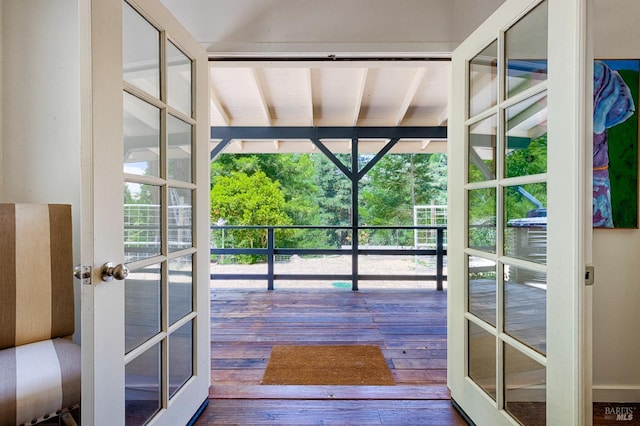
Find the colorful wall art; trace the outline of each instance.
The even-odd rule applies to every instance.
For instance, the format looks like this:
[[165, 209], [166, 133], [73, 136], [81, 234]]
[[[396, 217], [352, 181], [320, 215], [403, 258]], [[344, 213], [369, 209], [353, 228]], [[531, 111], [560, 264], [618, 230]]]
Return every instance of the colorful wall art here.
[[637, 109], [640, 60], [596, 60], [594, 66], [593, 181], [593, 228], [638, 228], [638, 113]]

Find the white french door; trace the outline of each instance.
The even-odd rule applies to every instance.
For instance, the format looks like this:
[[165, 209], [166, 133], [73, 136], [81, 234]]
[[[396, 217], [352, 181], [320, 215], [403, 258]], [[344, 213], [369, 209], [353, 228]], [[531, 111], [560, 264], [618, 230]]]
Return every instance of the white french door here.
[[208, 121], [208, 69], [206, 53], [157, 0], [85, 0], [81, 2], [83, 86], [83, 168], [86, 181], [83, 185], [83, 264], [92, 265], [92, 282], [82, 285], [82, 422], [90, 425], [145, 424], [185, 425], [207, 398], [210, 381], [208, 201], [209, 186]]
[[579, 0], [508, 0], [453, 53], [449, 141], [449, 200], [448, 283], [449, 317], [448, 380], [452, 398], [477, 425], [525, 424], [590, 425], [590, 351], [588, 347], [589, 322], [585, 278], [586, 261], [590, 259], [590, 172], [591, 144], [588, 103], [591, 98], [590, 61], [587, 52], [586, 2]]

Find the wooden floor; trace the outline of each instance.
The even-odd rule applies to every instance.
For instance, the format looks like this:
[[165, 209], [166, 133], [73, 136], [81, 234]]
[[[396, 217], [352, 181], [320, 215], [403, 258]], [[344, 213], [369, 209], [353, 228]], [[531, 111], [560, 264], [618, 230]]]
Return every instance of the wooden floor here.
[[[376, 424], [467, 425], [452, 407], [446, 385], [446, 291], [426, 290], [361, 290], [357, 292], [338, 289], [297, 291], [291, 290], [261, 291], [218, 290], [212, 292], [212, 346], [210, 403], [195, 424], [348, 424], [361, 425]], [[382, 349], [397, 386], [267, 386], [260, 383], [272, 346], [278, 344], [377, 344]]]

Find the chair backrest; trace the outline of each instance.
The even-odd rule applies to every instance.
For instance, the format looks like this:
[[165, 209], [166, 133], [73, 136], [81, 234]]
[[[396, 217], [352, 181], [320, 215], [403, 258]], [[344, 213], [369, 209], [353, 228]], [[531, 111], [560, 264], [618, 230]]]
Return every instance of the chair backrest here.
[[48, 339], [72, 335], [74, 331], [74, 305], [71, 206], [58, 204], [0, 204], [0, 349], [11, 347]]

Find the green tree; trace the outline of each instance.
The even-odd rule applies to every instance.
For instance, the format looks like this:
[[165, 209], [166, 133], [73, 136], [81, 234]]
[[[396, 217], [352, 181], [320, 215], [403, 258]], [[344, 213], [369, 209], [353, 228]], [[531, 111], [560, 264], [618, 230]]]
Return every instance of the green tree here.
[[[547, 134], [544, 134], [539, 137], [534, 139], [524, 148], [511, 151], [506, 158], [506, 177], [514, 177], [546, 173], [547, 169]], [[544, 208], [547, 204], [547, 195], [546, 184], [542, 183], [530, 184], [507, 188], [506, 195], [506, 218], [507, 220], [527, 217], [530, 211], [540, 207], [536, 204], [536, 200]]]
[[[447, 178], [447, 171], [446, 154], [390, 154], [382, 158], [367, 174], [367, 184], [361, 187], [361, 196], [360, 221], [369, 225], [395, 225], [408, 226], [413, 224], [413, 209], [414, 205], [437, 204], [446, 204]], [[412, 243], [413, 233], [396, 231], [392, 232], [376, 231], [371, 237], [369, 242], [377, 244], [398, 244], [407, 245]]]
[[[314, 166], [314, 176], [315, 184], [319, 189], [319, 193], [315, 200], [318, 207], [317, 225], [349, 226], [351, 218], [351, 181], [332, 161], [323, 154], [312, 154], [311, 159]], [[334, 247], [349, 243], [349, 233], [345, 230], [323, 232], [325, 245]], [[350, 154], [336, 154], [339, 160], [346, 164], [350, 163]]]
[[510, 150], [506, 157], [505, 177], [513, 177], [537, 174], [546, 173], [547, 169], [547, 135], [546, 134], [534, 139], [524, 148]]
[[[290, 218], [285, 211], [285, 198], [279, 183], [271, 180], [261, 170], [251, 175], [241, 172], [233, 172], [228, 176], [219, 175], [214, 180], [210, 195], [211, 211], [211, 219], [214, 224], [221, 218], [229, 225], [288, 225], [292, 223]], [[243, 229], [227, 231], [227, 236], [235, 247], [249, 248], [266, 247], [267, 235], [264, 230]], [[257, 257], [250, 257], [245, 260], [256, 262]]]
[[[470, 245], [474, 247], [493, 247], [496, 243], [495, 227], [497, 202], [495, 189], [477, 189], [469, 191], [469, 220], [472, 227], [469, 232]], [[505, 158], [505, 177], [514, 177], [546, 173], [547, 167], [547, 135], [543, 134], [523, 145], [521, 140], [514, 139], [509, 141], [510, 149]], [[531, 211], [539, 208], [538, 203], [544, 208], [547, 204], [547, 190], [545, 182], [531, 184], [510, 186], [505, 188], [505, 221], [528, 217]], [[474, 182], [486, 180], [491, 177], [483, 176], [479, 168], [473, 166], [469, 171], [469, 180]]]
[[260, 171], [272, 180], [280, 182], [286, 203], [285, 210], [296, 224], [312, 224], [317, 221], [318, 209], [315, 201], [320, 192], [314, 180], [314, 166], [308, 154], [231, 154], [219, 156], [211, 166], [211, 178], [212, 184], [217, 176], [228, 176], [234, 172], [243, 172], [250, 175]]

